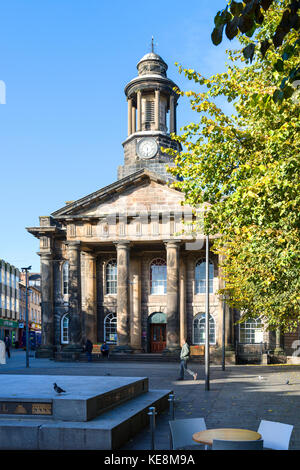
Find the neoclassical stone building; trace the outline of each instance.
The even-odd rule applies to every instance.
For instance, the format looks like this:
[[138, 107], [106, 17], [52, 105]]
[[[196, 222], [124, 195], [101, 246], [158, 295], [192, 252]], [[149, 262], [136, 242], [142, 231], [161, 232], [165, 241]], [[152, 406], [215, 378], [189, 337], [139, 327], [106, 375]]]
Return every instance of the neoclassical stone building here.
[[[151, 51], [137, 63], [138, 75], [126, 85], [125, 90], [128, 106], [128, 135], [124, 143], [124, 164], [118, 168], [117, 181], [82, 198], [68, 203], [48, 216], [40, 217], [40, 226], [26, 229], [40, 240], [40, 250], [42, 286], [42, 342], [39, 355], [51, 356], [63, 353], [78, 354], [87, 337], [95, 343], [108, 342], [114, 346], [116, 351], [154, 353], [177, 352], [182, 337], [187, 337], [191, 345], [204, 345], [205, 281], [205, 250], [204, 237], [187, 232], [187, 227], [194, 217], [191, 208], [181, 205], [184, 195], [169, 185], [171, 178], [165, 166], [172, 164], [170, 157], [161, 152], [161, 147], [177, 147], [177, 143], [171, 140], [170, 133], [176, 131], [176, 113], [178, 96], [174, 90], [175, 83], [167, 77], [167, 65], [159, 55]], [[210, 340], [213, 349], [221, 346], [223, 321], [223, 303], [216, 294], [220, 286], [217, 256], [210, 253]], [[225, 342], [227, 346], [233, 345], [241, 336], [234, 326], [234, 313], [227, 308], [225, 318]], [[242, 339], [261, 334], [255, 326], [242, 332]]]

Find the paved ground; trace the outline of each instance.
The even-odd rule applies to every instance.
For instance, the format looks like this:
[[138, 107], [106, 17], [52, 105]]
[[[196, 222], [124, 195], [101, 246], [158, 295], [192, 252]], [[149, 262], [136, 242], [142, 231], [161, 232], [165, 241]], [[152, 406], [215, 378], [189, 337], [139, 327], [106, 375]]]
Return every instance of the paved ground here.
[[[149, 387], [153, 389], [172, 389], [175, 394], [175, 418], [204, 417], [208, 428], [217, 427], [237, 427], [257, 430], [261, 419], [286, 423], [294, 425], [293, 433], [291, 438], [290, 449], [300, 449], [300, 366], [227, 366], [226, 371], [222, 371], [220, 366], [211, 366], [210, 373], [210, 391], [204, 391], [204, 367], [192, 363], [191, 368], [198, 372], [198, 379], [194, 382], [187, 374], [186, 381], [175, 381], [178, 376], [179, 366], [174, 363], [121, 363], [104, 361], [99, 363], [59, 363], [46, 359], [36, 359], [30, 356], [30, 367], [26, 369], [25, 355], [24, 351], [13, 351], [11, 356], [6, 365], [0, 365], [0, 374], [23, 374], [92, 375], [103, 376], [108, 373], [114, 376], [149, 376]], [[169, 438], [168, 425], [169, 415], [166, 411], [157, 417], [156, 424], [156, 450], [169, 449]], [[150, 434], [149, 429], [145, 429], [125, 445], [122, 449], [150, 449]]]

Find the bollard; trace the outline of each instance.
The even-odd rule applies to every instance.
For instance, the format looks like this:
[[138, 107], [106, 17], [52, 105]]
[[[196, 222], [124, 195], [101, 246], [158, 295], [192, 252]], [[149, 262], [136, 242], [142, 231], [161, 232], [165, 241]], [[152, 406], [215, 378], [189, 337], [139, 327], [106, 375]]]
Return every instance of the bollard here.
[[157, 414], [155, 411], [155, 407], [149, 407], [149, 412], [148, 414], [150, 418], [150, 423], [151, 441], [151, 450], [154, 450], [155, 448], [155, 441], [154, 437], [155, 431], [155, 415]]
[[174, 394], [170, 394], [168, 399], [169, 405], [169, 411], [170, 419], [173, 420], [174, 420]]

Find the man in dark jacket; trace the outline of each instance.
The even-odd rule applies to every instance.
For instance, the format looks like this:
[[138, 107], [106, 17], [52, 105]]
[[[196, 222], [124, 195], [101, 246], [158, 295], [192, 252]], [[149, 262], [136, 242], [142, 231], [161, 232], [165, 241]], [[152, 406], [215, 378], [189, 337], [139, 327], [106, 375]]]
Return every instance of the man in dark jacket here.
[[4, 340], [7, 354], [8, 356], [9, 359], [10, 357], [10, 353], [11, 341], [8, 335], [6, 335]]
[[92, 360], [92, 357], [93, 343], [88, 339], [86, 340], [85, 349], [87, 355], [88, 361], [89, 362], [93, 361]]
[[109, 347], [105, 340], [102, 345], [100, 349], [103, 357], [105, 357], [109, 358]]
[[193, 377], [195, 381], [197, 377], [197, 373], [195, 373], [189, 369], [187, 367], [187, 362], [189, 358], [190, 354], [189, 346], [185, 338], [181, 341], [181, 347], [182, 347], [180, 355], [180, 375], [178, 379], [176, 380], [184, 380], [184, 371], [186, 370], [189, 374], [193, 376]]

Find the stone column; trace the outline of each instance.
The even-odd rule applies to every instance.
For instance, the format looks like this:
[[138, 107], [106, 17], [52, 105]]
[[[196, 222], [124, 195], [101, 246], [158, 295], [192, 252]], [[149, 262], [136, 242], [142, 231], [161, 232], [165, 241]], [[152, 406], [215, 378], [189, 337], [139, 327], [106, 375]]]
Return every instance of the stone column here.
[[155, 130], [160, 130], [159, 113], [160, 109], [160, 92], [159, 90], [155, 90]]
[[[231, 319], [231, 315], [233, 315], [225, 297], [221, 295], [219, 302], [219, 317], [222, 321], [219, 322], [219, 327], [218, 342], [222, 345], [223, 332], [223, 328], [225, 329], [224, 332], [225, 346], [227, 350], [233, 350], [232, 337], [233, 339], [232, 330], [231, 323], [232, 323]], [[224, 263], [225, 258], [223, 255], [219, 255], [218, 262], [218, 268], [219, 288], [222, 289], [225, 287], [225, 282], [223, 278], [223, 274], [221, 265]], [[225, 320], [223, 325], [223, 319]]]
[[139, 89], [137, 92], [137, 131], [141, 131], [141, 127], [142, 121], [141, 117], [142, 115], [142, 109], [141, 96], [141, 92]]
[[69, 242], [68, 245], [69, 277], [69, 344], [64, 348], [67, 350], [78, 353], [82, 350], [82, 331], [81, 298], [81, 289], [80, 258], [80, 242], [77, 241], [73, 242]]
[[185, 259], [180, 259], [180, 343], [184, 338], [187, 339], [187, 332], [186, 311], [186, 270]]
[[180, 329], [179, 312], [180, 308], [179, 293], [179, 250], [180, 246], [178, 241], [166, 241], [167, 259], [167, 325], [166, 352], [176, 352], [180, 349], [180, 345], [179, 341], [180, 337]]
[[129, 342], [130, 342], [129, 317], [130, 312], [129, 295], [129, 242], [124, 241], [116, 243], [117, 249], [117, 329], [118, 343], [115, 351], [127, 352], [131, 350]]
[[52, 357], [54, 350], [54, 323], [53, 300], [53, 261], [51, 252], [38, 253], [40, 257], [41, 281], [41, 317], [42, 325], [41, 344], [37, 352], [37, 357]]
[[275, 350], [274, 352], [278, 354], [283, 353], [282, 342], [282, 336], [280, 328], [277, 328], [276, 331], [276, 343]]
[[175, 110], [174, 97], [172, 94], [170, 97], [170, 133], [176, 132], [175, 131]]
[[129, 98], [128, 101], [128, 136], [132, 134], [132, 99]]
[[131, 271], [131, 303], [130, 328], [130, 344], [135, 352], [141, 352], [142, 348], [141, 341], [141, 283], [141, 259], [142, 258], [138, 257], [131, 261], [130, 271]]
[[132, 121], [131, 119], [132, 125], [132, 133], [135, 133], [136, 131], [136, 109], [133, 105], [132, 108]]
[[97, 341], [97, 323], [96, 300], [96, 256], [92, 253], [85, 253], [85, 283], [84, 296], [82, 300], [82, 305], [84, 316], [84, 323], [85, 329], [84, 340], [89, 339], [94, 343], [98, 342]]

